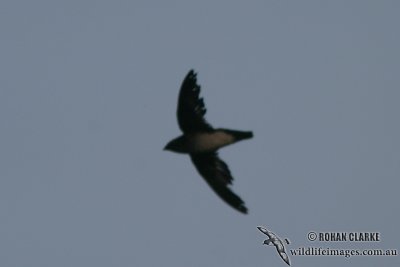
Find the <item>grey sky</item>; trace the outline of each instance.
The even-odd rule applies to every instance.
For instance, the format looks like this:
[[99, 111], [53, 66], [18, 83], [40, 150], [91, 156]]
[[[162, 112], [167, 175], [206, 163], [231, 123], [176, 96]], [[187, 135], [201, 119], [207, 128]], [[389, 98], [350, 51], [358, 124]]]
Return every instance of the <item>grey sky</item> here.
[[[132, 1], [14, 1], [2, 0], [0, 9], [0, 266], [54, 267], [61, 266], [285, 266], [274, 249], [262, 245], [264, 237], [255, 227], [262, 224], [278, 235], [291, 241], [287, 249], [311, 246], [337, 248], [399, 248], [399, 219], [400, 135], [400, 66], [399, 1], [393, 1]], [[190, 67], [196, 69], [207, 109], [206, 119], [214, 126], [253, 131], [255, 138], [221, 150], [220, 155], [228, 164], [235, 178], [234, 189], [246, 202], [250, 212], [246, 217], [230, 208], [213, 193], [193, 167], [188, 157], [161, 151], [166, 142], [180, 134], [175, 115], [179, 86]], [[400, 257], [289, 257], [293, 266], [399, 266]], [[307, 241], [307, 232], [312, 231], [379, 231], [383, 239], [378, 243], [324, 243]]]

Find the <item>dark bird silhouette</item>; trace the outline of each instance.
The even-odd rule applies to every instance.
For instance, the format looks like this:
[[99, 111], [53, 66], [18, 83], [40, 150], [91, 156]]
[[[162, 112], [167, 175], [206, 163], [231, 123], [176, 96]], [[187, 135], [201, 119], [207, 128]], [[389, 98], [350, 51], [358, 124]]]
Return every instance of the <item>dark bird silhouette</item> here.
[[[268, 239], [264, 240], [263, 244], [276, 246], [275, 247], [278, 253], [284, 262], [285, 261], [290, 267], [290, 261], [288, 256], [285, 250], [285, 247], [283, 243], [279, 237], [272, 232], [265, 228], [260, 226], [256, 227], [263, 233], [268, 236]], [[288, 239], [285, 239], [286, 243], [289, 244], [289, 243]]]
[[244, 139], [248, 139], [254, 137], [251, 131], [238, 131], [219, 128], [215, 129], [206, 121], [204, 117], [206, 110], [203, 99], [199, 97], [200, 93], [200, 87], [197, 83], [196, 73], [191, 69], [182, 83], [179, 95], [177, 113], [178, 125], [184, 134], [172, 140], [165, 146], [164, 150], [169, 150], [178, 153], [182, 153], [189, 154], [193, 163], [200, 174], [214, 191], [218, 195], [228, 204], [235, 209], [243, 213], [247, 213], [247, 209], [243, 200], [229, 189], [229, 185], [232, 184], [233, 178], [227, 164], [218, 157], [217, 150], [222, 147], [229, 145]]

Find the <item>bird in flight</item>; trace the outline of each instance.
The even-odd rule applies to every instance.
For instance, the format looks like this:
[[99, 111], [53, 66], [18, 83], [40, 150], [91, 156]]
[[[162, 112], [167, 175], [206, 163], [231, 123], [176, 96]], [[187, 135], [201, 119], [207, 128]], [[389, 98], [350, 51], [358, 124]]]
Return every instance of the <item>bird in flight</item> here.
[[[260, 226], [258, 226], [257, 229], [269, 237], [267, 238], [269, 239], [264, 240], [263, 244], [276, 246], [275, 247], [278, 253], [284, 262], [285, 261], [290, 267], [290, 262], [289, 257], [286, 252], [285, 249], [285, 247], [281, 239], [272, 232], [265, 228]], [[285, 239], [285, 241], [288, 245], [289, 243], [288, 239]]]
[[183, 133], [182, 135], [172, 140], [165, 146], [164, 150], [168, 150], [174, 152], [188, 154], [197, 170], [217, 195], [233, 208], [243, 213], [247, 214], [247, 209], [243, 200], [232, 191], [229, 187], [233, 183], [233, 178], [227, 164], [219, 158], [217, 151], [220, 148], [245, 139], [249, 139], [253, 137], [252, 131], [241, 131], [225, 129], [221, 128], [215, 129], [206, 121], [204, 117], [206, 110], [204, 103], [203, 98], [199, 97], [200, 93], [200, 87], [197, 83], [197, 77], [194, 71], [190, 70], [184, 79], [179, 94], [177, 112], [177, 117], [179, 126]]

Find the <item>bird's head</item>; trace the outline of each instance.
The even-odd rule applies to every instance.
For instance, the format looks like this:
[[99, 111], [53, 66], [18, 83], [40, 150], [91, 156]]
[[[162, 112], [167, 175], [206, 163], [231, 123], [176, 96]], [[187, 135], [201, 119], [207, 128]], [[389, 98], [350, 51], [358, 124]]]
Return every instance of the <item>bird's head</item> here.
[[264, 240], [263, 244], [266, 245], [272, 245], [272, 240], [271, 239], [267, 239], [265, 240]]
[[163, 150], [172, 151], [174, 150], [174, 144], [173, 140], [169, 142], [168, 142], [164, 148]]
[[182, 136], [177, 138], [176, 138], [167, 143], [165, 147], [164, 146], [164, 150], [171, 151], [179, 153], [186, 153], [184, 142], [184, 138]]

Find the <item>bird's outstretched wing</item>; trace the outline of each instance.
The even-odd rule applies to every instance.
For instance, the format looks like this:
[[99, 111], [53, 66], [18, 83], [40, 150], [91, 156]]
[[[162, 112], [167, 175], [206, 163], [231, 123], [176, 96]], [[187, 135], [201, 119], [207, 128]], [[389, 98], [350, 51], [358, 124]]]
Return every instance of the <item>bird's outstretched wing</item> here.
[[196, 74], [192, 69], [186, 76], [181, 86], [179, 95], [177, 113], [178, 123], [180, 128], [184, 133], [199, 132], [209, 131], [213, 130], [212, 126], [208, 123], [206, 121], [204, 117], [206, 110], [203, 99], [199, 97], [200, 91], [200, 87], [197, 83], [197, 79]]
[[278, 252], [283, 261], [285, 261], [290, 267], [290, 261], [288, 256], [286, 252]]
[[243, 200], [233, 192], [229, 189], [228, 185], [232, 184], [233, 178], [226, 163], [221, 160], [218, 156], [216, 152], [212, 152], [206, 153], [191, 154], [190, 157], [196, 168], [201, 175], [215, 192], [228, 204], [235, 209], [243, 213], [247, 214], [247, 209]]
[[271, 235], [271, 232], [266, 229], [266, 228], [259, 226], [257, 227], [259, 231], [260, 231], [266, 235], [270, 238], [274, 236]]

